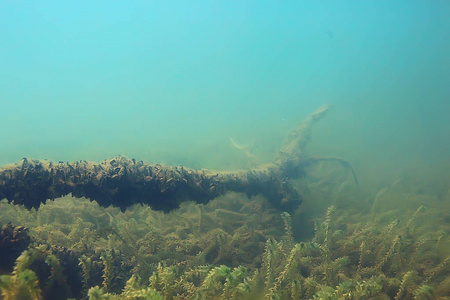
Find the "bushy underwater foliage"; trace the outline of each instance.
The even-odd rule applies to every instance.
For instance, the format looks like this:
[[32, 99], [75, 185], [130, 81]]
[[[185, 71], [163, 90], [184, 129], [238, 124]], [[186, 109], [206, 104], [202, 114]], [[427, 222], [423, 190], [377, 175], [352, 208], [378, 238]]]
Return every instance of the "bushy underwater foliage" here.
[[[310, 191], [307, 206], [325, 207], [320, 214], [310, 212], [309, 221], [314, 224], [311, 236], [299, 234], [298, 219], [308, 217], [308, 210], [291, 215], [275, 211], [261, 198], [247, 199], [239, 194], [230, 194], [207, 205], [185, 204], [176, 212], [165, 214], [143, 207], [135, 207], [123, 213], [114, 208], [103, 209], [85, 200], [67, 198], [49, 203], [37, 211], [29, 211], [0, 202], [0, 222], [27, 226], [35, 242], [18, 258], [13, 271], [0, 277], [0, 287], [4, 299], [62, 299], [70, 297], [96, 299], [450, 299], [450, 194], [411, 186], [408, 182], [396, 182], [377, 190], [374, 196], [365, 198], [354, 186], [345, 181], [330, 188], [327, 182], [311, 182], [302, 187], [306, 194]], [[79, 294], [70, 290], [75, 279], [69, 276], [67, 268], [79, 275]]]

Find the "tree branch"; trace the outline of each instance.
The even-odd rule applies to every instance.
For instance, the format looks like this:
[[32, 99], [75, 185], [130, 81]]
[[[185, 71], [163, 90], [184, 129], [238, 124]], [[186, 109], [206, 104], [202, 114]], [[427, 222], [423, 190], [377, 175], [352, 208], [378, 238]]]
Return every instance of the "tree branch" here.
[[[37, 208], [48, 199], [54, 199], [71, 193], [76, 197], [84, 197], [97, 201], [99, 205], [106, 207], [111, 205], [119, 207], [123, 210], [136, 203], [149, 205], [156, 210], [168, 211], [178, 208], [181, 202], [190, 200], [200, 203], [205, 203], [229, 191], [245, 193], [249, 197], [260, 193], [266, 197], [274, 207], [282, 210], [293, 211], [301, 202], [301, 197], [288, 180], [301, 176], [304, 172], [304, 165], [319, 158], [310, 159], [303, 154], [310, 137], [311, 127], [327, 113], [329, 107], [325, 106], [312, 114], [291, 132], [280, 153], [271, 164], [267, 164], [251, 170], [240, 170], [233, 172], [216, 172], [208, 170], [196, 170], [177, 166], [153, 165], [120, 156], [97, 164], [85, 161], [53, 163], [49, 161], [29, 159], [25, 158], [18, 163], [6, 166], [0, 169], [0, 199], [6, 198], [10, 202], [30, 208]], [[343, 161], [337, 157], [333, 160]]]

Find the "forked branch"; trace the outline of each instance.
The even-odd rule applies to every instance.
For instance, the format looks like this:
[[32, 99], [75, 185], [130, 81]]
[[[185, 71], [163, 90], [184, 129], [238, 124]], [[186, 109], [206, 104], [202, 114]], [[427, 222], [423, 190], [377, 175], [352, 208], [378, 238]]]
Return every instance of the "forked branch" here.
[[265, 196], [273, 206], [281, 210], [292, 211], [301, 203], [301, 197], [297, 190], [289, 183], [289, 179], [294, 179], [302, 175], [307, 165], [320, 160], [333, 160], [339, 162], [354, 172], [349, 163], [342, 159], [333, 157], [317, 158], [305, 156], [304, 150], [310, 138], [312, 126], [328, 112], [329, 108], [325, 106], [312, 114], [291, 131], [280, 153], [273, 162], [250, 170], [240, 170], [232, 172], [218, 172], [207, 170], [196, 170], [177, 166], [153, 165], [123, 157], [119, 157], [98, 163], [84, 161], [55, 163], [48, 161], [23, 158], [20, 162], [0, 168], [0, 199], [6, 198], [10, 202], [30, 208], [37, 208], [48, 199], [54, 199], [71, 193], [74, 197], [84, 197], [97, 201], [99, 205], [106, 207], [111, 205], [119, 207], [123, 210], [136, 203], [149, 205], [156, 210], [168, 211], [178, 208], [181, 202], [191, 200], [200, 203], [205, 203], [230, 191], [241, 192], [250, 197], [259, 193]]

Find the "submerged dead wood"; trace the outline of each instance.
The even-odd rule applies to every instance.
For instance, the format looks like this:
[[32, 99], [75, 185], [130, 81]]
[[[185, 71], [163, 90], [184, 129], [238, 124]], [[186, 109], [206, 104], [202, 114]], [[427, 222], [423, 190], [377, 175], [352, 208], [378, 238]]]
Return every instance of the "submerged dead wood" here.
[[149, 205], [156, 210], [168, 211], [178, 208], [181, 202], [191, 200], [200, 203], [205, 203], [229, 191], [245, 193], [248, 197], [261, 193], [278, 209], [292, 211], [301, 203], [301, 196], [288, 180], [297, 178], [303, 174], [306, 166], [318, 160], [331, 160], [340, 162], [354, 173], [349, 163], [339, 158], [332, 157], [324, 158], [308, 157], [304, 155], [304, 149], [310, 139], [311, 127], [326, 114], [329, 108], [325, 106], [312, 114], [290, 133], [280, 153], [273, 162], [251, 170], [241, 170], [233, 172], [216, 172], [208, 170], [196, 170], [177, 166], [153, 165], [123, 157], [106, 160], [98, 164], [85, 161], [55, 163], [48, 161], [29, 159], [25, 158], [18, 163], [0, 168], [0, 199], [6, 198], [10, 202], [23, 205], [28, 208], [37, 208], [48, 199], [54, 199], [71, 193], [76, 197], [86, 197], [105, 207], [112, 205], [124, 209], [136, 203]]

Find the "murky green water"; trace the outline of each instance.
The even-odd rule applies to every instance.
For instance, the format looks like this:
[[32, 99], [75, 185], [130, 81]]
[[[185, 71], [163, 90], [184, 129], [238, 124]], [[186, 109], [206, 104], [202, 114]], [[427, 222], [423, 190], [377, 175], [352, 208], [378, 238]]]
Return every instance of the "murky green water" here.
[[[320, 298], [357, 299], [363, 297], [434, 299], [450, 296], [449, 258], [450, 144], [450, 4], [444, 1], [343, 1], [249, 1], [245, 2], [207, 1], [190, 2], [124, 1], [30, 2], [0, 1], [0, 166], [16, 162], [24, 157], [57, 161], [89, 160], [97, 162], [120, 155], [152, 163], [218, 170], [250, 169], [272, 161], [289, 131], [321, 105], [331, 104], [330, 114], [315, 126], [306, 156], [339, 156], [352, 163], [361, 185], [355, 186], [344, 169], [333, 163], [319, 163], [307, 169], [306, 175], [293, 183], [303, 197], [302, 206], [288, 217], [273, 209], [262, 196], [250, 199], [240, 194], [229, 194], [207, 205], [186, 204], [178, 211], [166, 215], [142, 206], [122, 212], [68, 196], [33, 212], [1, 202], [0, 225], [26, 226], [32, 239], [42, 247], [33, 246], [23, 255], [25, 274], [21, 277], [1, 277], [0, 284], [5, 299], [18, 299], [4, 292], [10, 287], [30, 290], [28, 297], [55, 299], [87, 297], [89, 288], [91, 299], [102, 299], [100, 290], [129, 298], [148, 287], [148, 299], [205, 299]], [[0, 251], [24, 250], [16, 244], [3, 244]], [[2, 273], [9, 274], [13, 266], [2, 265]], [[139, 275], [141, 282], [135, 277], [122, 292], [132, 274]], [[36, 275], [40, 292], [32, 286]]]

